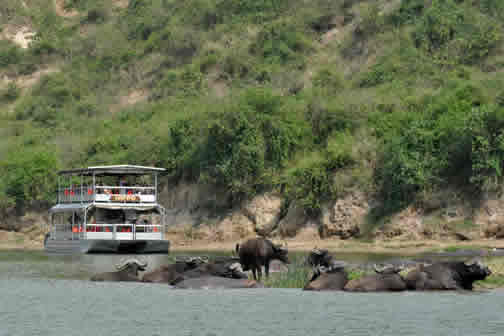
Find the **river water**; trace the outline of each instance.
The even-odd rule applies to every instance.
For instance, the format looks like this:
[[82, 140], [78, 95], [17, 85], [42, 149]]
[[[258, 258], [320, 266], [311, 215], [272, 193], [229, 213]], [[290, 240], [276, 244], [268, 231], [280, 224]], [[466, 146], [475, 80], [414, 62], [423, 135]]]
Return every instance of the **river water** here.
[[[175, 290], [163, 285], [135, 283], [97, 283], [86, 280], [95, 272], [112, 270], [112, 265], [125, 257], [110, 255], [97, 255], [74, 257], [47, 257], [39, 252], [0, 252], [0, 336], [54, 336], [113, 336], [196, 335], [200, 336], [291, 335], [465, 335], [504, 335], [504, 291], [498, 290], [484, 292], [462, 293], [447, 292], [361, 293], [330, 292], [320, 293], [289, 289], [207, 290]], [[168, 257], [146, 256], [153, 268], [166, 261]]]

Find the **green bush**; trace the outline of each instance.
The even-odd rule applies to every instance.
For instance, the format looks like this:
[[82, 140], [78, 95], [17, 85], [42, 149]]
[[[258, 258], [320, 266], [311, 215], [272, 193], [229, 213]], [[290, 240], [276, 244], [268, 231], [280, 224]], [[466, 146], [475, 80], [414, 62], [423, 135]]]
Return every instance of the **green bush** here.
[[330, 93], [336, 93], [340, 90], [344, 88], [343, 80], [341, 76], [337, 71], [332, 68], [328, 66], [321, 69], [315, 74], [312, 80], [314, 86], [320, 88], [327, 90]]
[[380, 63], [373, 65], [369, 71], [364, 73], [360, 79], [358, 83], [359, 87], [364, 88], [369, 87], [373, 87], [384, 83], [393, 81], [395, 79], [397, 71], [395, 64], [388, 62], [384, 63]]
[[323, 204], [332, 198], [335, 197], [338, 189], [333, 180], [334, 175], [337, 171], [353, 166], [356, 161], [352, 154], [352, 148], [355, 144], [353, 138], [344, 134], [339, 134], [331, 139], [326, 149], [312, 153], [308, 156], [305, 156], [295, 167], [290, 169], [285, 173], [286, 195], [290, 201], [293, 201], [300, 206], [304, 208], [308, 215], [315, 217], [319, 216]]
[[0, 40], [0, 68], [8, 66], [14, 64], [19, 64], [23, 57], [23, 53], [21, 49], [17, 46], [11, 43], [6, 41]]
[[395, 25], [399, 26], [403, 24], [413, 23], [419, 18], [420, 18], [425, 8], [425, 0], [402, 0], [399, 8], [388, 16], [388, 21]]
[[67, 103], [81, 99], [81, 93], [79, 89], [71, 85], [64, 75], [59, 74], [57, 75], [42, 77], [39, 84], [32, 90], [31, 95], [24, 97], [20, 105], [17, 106], [15, 110], [16, 120], [33, 120], [45, 126], [53, 126], [63, 119], [65, 114], [63, 108]]
[[382, 132], [383, 144], [377, 166], [375, 179], [388, 206], [393, 207], [401, 206], [413, 201], [419, 192], [429, 192], [443, 187], [450, 183], [462, 183], [480, 190], [487, 181], [498, 179], [502, 176], [502, 142], [503, 136], [501, 130], [503, 117], [502, 110], [492, 105], [485, 104], [476, 88], [470, 85], [458, 85], [454, 88], [446, 89], [441, 95], [433, 97], [424, 105], [402, 114], [393, 113], [386, 116], [389, 120], [383, 124], [388, 128]]
[[217, 12], [222, 21], [224, 21], [230, 18], [248, 17], [252, 17], [255, 22], [262, 22], [266, 20], [274, 18], [287, 8], [289, 2], [285, 0], [257, 0], [253, 1], [243, 0], [220, 0], [217, 5]]
[[20, 94], [20, 90], [14, 82], [10, 82], [7, 86], [8, 87], [4, 90], [0, 92], [0, 101], [4, 102], [9, 103], [16, 100], [19, 96]]
[[432, 5], [426, 12], [423, 17], [419, 22], [414, 33], [415, 42], [418, 47], [435, 56], [443, 63], [454, 64], [460, 63], [471, 64], [477, 62], [488, 55], [501, 39], [501, 29], [497, 23], [478, 15], [469, 9], [459, 5], [453, 0], [434, 1]]
[[296, 27], [282, 23], [278, 23], [265, 28], [258, 34], [257, 39], [251, 46], [251, 52], [263, 58], [266, 62], [284, 64], [291, 62], [303, 63], [303, 54], [311, 50], [311, 42], [306, 38], [302, 32], [298, 31]]
[[268, 172], [272, 169], [282, 167], [291, 156], [296, 148], [299, 135], [288, 119], [288, 115], [283, 113], [282, 108], [283, 103], [280, 97], [273, 95], [268, 89], [248, 90], [236, 106], [230, 106], [227, 111], [220, 114], [208, 129], [208, 137], [203, 149], [203, 166], [208, 178], [215, 183], [227, 186], [234, 199], [239, 200], [254, 194], [263, 187], [270, 186], [272, 182]]
[[0, 171], [2, 174], [2, 187], [0, 190], [0, 198], [3, 192], [3, 199], [5, 203], [10, 203], [14, 202], [19, 209], [35, 201], [42, 201], [46, 202], [54, 199], [55, 195], [56, 179], [59, 166], [57, 155], [55, 151], [48, 148], [32, 147], [24, 147], [17, 148], [0, 161]]

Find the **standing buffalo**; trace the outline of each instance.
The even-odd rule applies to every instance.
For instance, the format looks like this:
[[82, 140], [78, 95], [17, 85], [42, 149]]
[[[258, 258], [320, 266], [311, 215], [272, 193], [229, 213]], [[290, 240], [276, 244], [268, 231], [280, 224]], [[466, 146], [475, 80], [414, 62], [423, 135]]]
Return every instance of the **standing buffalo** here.
[[374, 264], [374, 269], [377, 274], [365, 276], [360, 278], [349, 281], [344, 288], [345, 291], [359, 291], [363, 292], [380, 291], [403, 291], [407, 289], [406, 283], [405, 282], [399, 273], [404, 268], [392, 266], [380, 269]]
[[244, 271], [251, 269], [255, 280], [260, 280], [262, 275], [262, 266], [265, 267], [266, 278], [269, 276], [269, 264], [271, 260], [276, 259], [288, 264], [289, 262], [287, 249], [277, 245], [266, 239], [258, 238], [254, 239], [250, 239], [240, 246], [240, 244], [236, 244], [236, 253], [239, 255], [240, 261]]
[[472, 260], [467, 262], [440, 262], [427, 266], [421, 265], [416, 269], [408, 273], [405, 279], [408, 289], [419, 290], [460, 290], [458, 289], [472, 290], [474, 281], [483, 280], [492, 273], [490, 269], [479, 261]]
[[122, 262], [116, 266], [117, 270], [116, 272], [106, 272], [97, 274], [91, 277], [91, 281], [140, 281], [138, 275], [139, 271], [144, 271], [147, 266], [147, 262], [142, 262], [138, 260], [133, 258], [134, 259], [128, 259]]

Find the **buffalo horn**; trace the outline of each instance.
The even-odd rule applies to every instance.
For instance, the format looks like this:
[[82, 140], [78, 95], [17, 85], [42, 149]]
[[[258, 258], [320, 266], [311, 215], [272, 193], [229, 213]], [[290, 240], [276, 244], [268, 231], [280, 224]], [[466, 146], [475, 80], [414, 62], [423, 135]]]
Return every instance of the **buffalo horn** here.
[[468, 266], [477, 265], [481, 265], [480, 259], [479, 261], [477, 258], [474, 258], [464, 262], [465, 265]]
[[145, 268], [147, 266], [147, 262], [145, 261], [141, 261], [135, 258], [130, 258], [124, 260], [118, 264], [116, 266], [117, 270], [119, 270], [119, 271], [124, 269], [130, 264], [136, 263], [139, 267]]

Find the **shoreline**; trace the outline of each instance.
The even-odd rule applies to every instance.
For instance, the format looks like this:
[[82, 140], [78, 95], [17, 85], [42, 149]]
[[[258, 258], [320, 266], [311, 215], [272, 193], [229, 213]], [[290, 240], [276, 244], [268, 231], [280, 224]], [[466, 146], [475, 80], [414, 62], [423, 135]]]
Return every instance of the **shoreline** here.
[[[414, 255], [431, 252], [442, 252], [448, 250], [489, 250], [495, 248], [500, 249], [504, 249], [504, 240], [484, 239], [463, 242], [454, 240], [429, 240], [387, 241], [379, 240], [372, 242], [367, 242], [356, 240], [322, 239], [312, 240], [289, 239], [283, 240], [270, 239], [277, 244], [287, 244], [288, 251], [297, 252], [307, 252], [316, 247], [329, 250], [332, 253], [355, 253], [401, 255], [405, 256]], [[234, 253], [237, 242], [242, 243], [246, 240], [217, 242], [202, 240], [195, 240], [194, 241], [169, 239], [172, 243], [170, 247], [170, 252], [197, 252], [201, 251], [224, 252]], [[0, 241], [0, 250], [43, 250], [43, 243], [38, 241], [28, 240], [8, 240], [6, 241]]]

